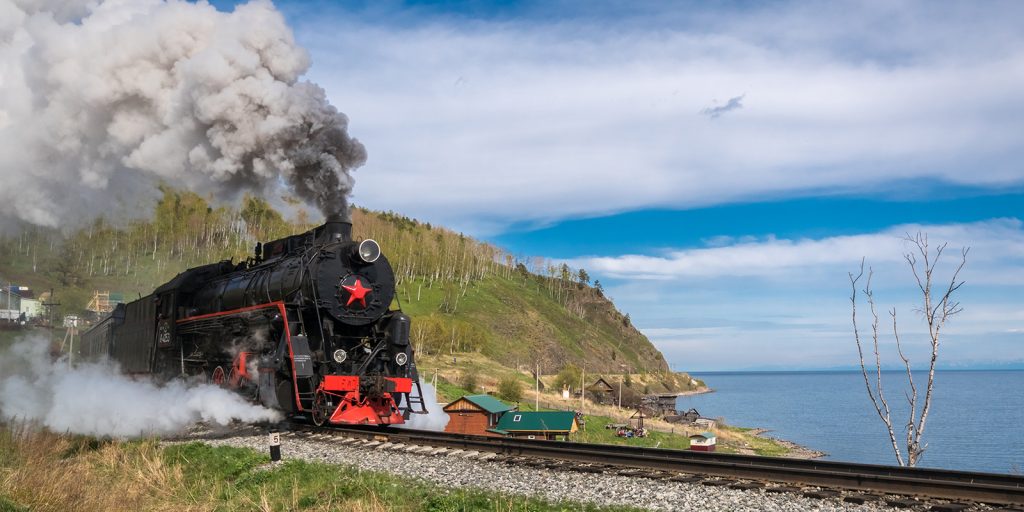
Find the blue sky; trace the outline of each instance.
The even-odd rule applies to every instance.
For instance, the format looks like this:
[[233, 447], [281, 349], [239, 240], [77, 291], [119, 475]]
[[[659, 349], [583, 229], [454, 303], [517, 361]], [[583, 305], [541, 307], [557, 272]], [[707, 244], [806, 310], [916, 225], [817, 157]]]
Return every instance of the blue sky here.
[[[370, 161], [356, 173], [355, 202], [372, 208], [394, 210], [491, 241], [522, 257], [541, 257], [586, 268], [663, 352], [674, 368], [684, 370], [845, 368], [857, 362], [851, 334], [847, 275], [864, 256], [876, 271], [876, 295], [881, 308], [897, 307], [913, 360], [924, 363], [923, 329], [914, 312], [914, 283], [902, 257], [901, 235], [920, 230], [951, 246], [945, 263], [952, 263], [962, 245], [971, 247], [961, 299], [966, 309], [946, 328], [942, 364], [952, 367], [1024, 367], [1024, 31], [1024, 4], [1017, 2], [476, 2], [281, 2], [277, 4], [313, 59], [308, 78], [324, 86], [332, 102], [350, 117], [350, 132], [366, 144]], [[894, 362], [891, 341], [886, 336], [882, 347]]]

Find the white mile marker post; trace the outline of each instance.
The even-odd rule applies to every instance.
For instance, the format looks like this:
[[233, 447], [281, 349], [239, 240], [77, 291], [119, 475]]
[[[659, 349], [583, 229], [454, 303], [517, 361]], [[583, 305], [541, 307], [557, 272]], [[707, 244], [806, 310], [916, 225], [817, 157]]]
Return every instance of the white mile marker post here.
[[269, 434], [269, 438], [270, 456], [272, 462], [277, 462], [281, 460], [280, 441], [280, 435], [277, 431], [273, 431]]

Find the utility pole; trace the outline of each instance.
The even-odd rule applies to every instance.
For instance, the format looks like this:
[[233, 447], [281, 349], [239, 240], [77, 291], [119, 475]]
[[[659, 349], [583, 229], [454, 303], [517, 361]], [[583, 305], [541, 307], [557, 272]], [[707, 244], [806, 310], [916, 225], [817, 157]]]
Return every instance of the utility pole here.
[[49, 302], [43, 303], [42, 305], [47, 307], [47, 311], [49, 319], [49, 326], [51, 335], [50, 340], [51, 346], [54, 342], [53, 335], [54, 326], [53, 317], [53, 310], [54, 306], [58, 306], [62, 303], [55, 302], [53, 288], [51, 288]]
[[534, 411], [541, 411], [541, 365], [538, 361], [534, 372], [535, 384], [537, 386], [537, 390], [536, 394], [538, 400], [534, 402]]
[[[622, 390], [624, 375], [620, 373], [620, 380], [618, 398], [618, 408], [621, 409], [621, 400]], [[620, 364], [620, 371], [625, 372], [625, 366], [624, 364]]]
[[580, 410], [581, 415], [584, 411], [585, 399], [585, 373], [586, 367], [584, 362], [581, 375], [581, 379], [580, 392], [581, 395]]
[[69, 368], [71, 368], [73, 364], [74, 352], [74, 340], [76, 335], [78, 334], [77, 329], [77, 320], [75, 320], [69, 327], [65, 335], [64, 341], [61, 346], [61, 350], [63, 353], [65, 345], [67, 345], [68, 363]]
[[535, 368], [536, 385], [535, 404], [535, 410], [539, 410], [539, 399], [540, 393], [539, 386], [540, 366], [538, 361]]

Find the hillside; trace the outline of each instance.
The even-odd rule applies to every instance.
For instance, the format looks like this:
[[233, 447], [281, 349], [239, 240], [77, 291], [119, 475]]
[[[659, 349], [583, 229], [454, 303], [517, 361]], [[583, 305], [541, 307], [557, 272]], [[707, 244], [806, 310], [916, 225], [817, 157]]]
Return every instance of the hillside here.
[[[523, 261], [495, 247], [442, 228], [394, 214], [355, 209], [353, 216], [354, 237], [377, 239], [395, 269], [398, 285], [396, 304], [413, 316], [412, 340], [425, 363], [472, 354], [506, 368], [539, 369], [542, 374], [554, 374], [570, 363], [591, 373], [647, 373], [660, 375], [658, 390], [686, 388], [670, 371], [662, 355], [603, 294], [598, 282], [591, 284], [585, 271], [537, 259]], [[152, 219], [117, 223], [100, 218], [85, 227], [68, 232], [30, 228], [0, 240], [0, 279], [43, 291], [53, 288], [62, 314], [80, 313], [95, 290], [108, 290], [132, 298], [145, 294], [188, 267], [229, 258], [238, 260], [248, 256], [255, 243], [309, 229], [313, 224], [307, 218], [286, 219], [260, 198], [246, 197], [239, 208], [215, 207], [196, 194], [166, 188]]]

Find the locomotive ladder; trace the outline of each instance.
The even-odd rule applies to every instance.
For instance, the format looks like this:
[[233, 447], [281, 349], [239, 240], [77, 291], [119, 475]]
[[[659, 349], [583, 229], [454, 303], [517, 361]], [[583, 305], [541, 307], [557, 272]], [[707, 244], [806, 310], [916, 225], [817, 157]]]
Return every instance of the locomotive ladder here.
[[413, 382], [417, 392], [415, 396], [411, 392], [407, 394], [408, 402], [407, 410], [411, 413], [416, 414], [427, 414], [425, 399], [423, 395], [423, 391], [419, 380], [417, 377]]

